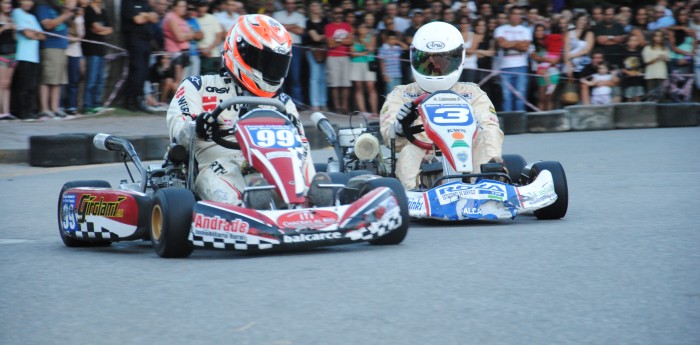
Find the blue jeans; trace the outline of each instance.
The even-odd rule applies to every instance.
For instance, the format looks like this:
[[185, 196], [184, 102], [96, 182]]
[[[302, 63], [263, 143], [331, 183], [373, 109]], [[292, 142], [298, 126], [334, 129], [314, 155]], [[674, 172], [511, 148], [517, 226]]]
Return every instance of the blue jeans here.
[[298, 104], [303, 103], [303, 99], [301, 75], [301, 69], [302, 55], [305, 50], [295, 45], [292, 48], [292, 57], [288, 73], [284, 81], [283, 89], [285, 93], [292, 97], [293, 101]]
[[400, 85], [402, 81], [402, 77], [390, 77], [388, 82], [385, 82], [385, 95], [387, 95], [392, 92], [394, 88], [398, 85]]
[[325, 62], [321, 63], [316, 62], [311, 51], [307, 51], [306, 56], [310, 71], [310, 78], [309, 82], [310, 90], [309, 97], [310, 95], [310, 105], [314, 107], [327, 107], [327, 95], [326, 72]]
[[695, 84], [697, 89], [700, 89], [700, 61], [696, 60], [695, 65], [695, 76], [696, 80]]
[[[521, 66], [523, 67], [503, 68], [501, 70], [501, 83], [503, 102], [503, 111], [525, 111], [525, 105], [524, 100], [527, 96], [528, 84], [528, 66]], [[513, 97], [514, 95], [505, 83], [509, 84], [520, 93], [522, 98]], [[513, 72], [518, 74], [512, 74], [507, 72]], [[513, 102], [515, 102], [515, 107], [513, 107]]]
[[77, 110], [78, 102], [78, 93], [80, 81], [80, 62], [83, 57], [68, 57], [68, 78], [69, 82], [65, 90], [67, 90], [66, 95], [64, 106], [67, 111]]
[[102, 105], [102, 94], [104, 86], [105, 65], [104, 56], [86, 56], [87, 63], [86, 84], [84, 95], [84, 108], [94, 108]]

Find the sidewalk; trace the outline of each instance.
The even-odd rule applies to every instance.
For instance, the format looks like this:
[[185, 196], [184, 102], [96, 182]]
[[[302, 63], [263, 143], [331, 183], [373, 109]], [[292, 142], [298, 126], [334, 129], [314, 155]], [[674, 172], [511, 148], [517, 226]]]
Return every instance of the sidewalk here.
[[[104, 133], [131, 138], [138, 137], [160, 137], [166, 140], [168, 136], [165, 119], [165, 113], [155, 114], [143, 114], [127, 113], [119, 108], [115, 113], [96, 116], [87, 116], [69, 120], [47, 120], [36, 122], [10, 121], [0, 121], [0, 163], [29, 163], [30, 151], [30, 137], [66, 134], [87, 133]], [[314, 125], [310, 118], [312, 112], [304, 111], [300, 113], [308, 138], [314, 148], [324, 147], [328, 145], [324, 136]], [[349, 127], [349, 116], [330, 113], [324, 113], [332, 124], [342, 127]], [[353, 121], [356, 126], [360, 124], [360, 117], [354, 116]]]

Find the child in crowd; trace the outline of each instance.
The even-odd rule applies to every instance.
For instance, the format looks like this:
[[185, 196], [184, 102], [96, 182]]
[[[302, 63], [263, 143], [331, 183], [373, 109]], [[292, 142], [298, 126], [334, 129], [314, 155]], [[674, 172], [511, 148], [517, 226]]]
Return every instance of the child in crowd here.
[[382, 75], [385, 82], [385, 95], [387, 95], [393, 90], [395, 86], [401, 84], [402, 79], [400, 58], [402, 53], [402, 49], [398, 41], [398, 33], [394, 31], [388, 31], [386, 34], [386, 41], [379, 50], [379, 55], [378, 55], [380, 63]]
[[610, 73], [610, 68], [607, 62], [602, 62], [597, 69], [597, 73], [592, 75], [589, 79], [583, 79], [581, 82], [592, 88], [591, 93], [591, 104], [596, 105], [607, 105], [612, 103], [612, 87], [608, 84], [615, 81], [614, 75]]
[[627, 102], [639, 102], [644, 94], [644, 85], [643, 72], [644, 66], [642, 62], [641, 50], [638, 37], [634, 35], [630, 35], [627, 40], [624, 54], [622, 70], [623, 76], [623, 94]]

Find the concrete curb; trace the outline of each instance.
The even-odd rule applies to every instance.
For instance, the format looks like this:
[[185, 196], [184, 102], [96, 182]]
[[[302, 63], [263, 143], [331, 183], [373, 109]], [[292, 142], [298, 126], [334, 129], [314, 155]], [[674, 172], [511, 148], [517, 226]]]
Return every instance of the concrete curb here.
[[683, 104], [657, 104], [657, 119], [659, 127], [674, 127], [697, 126], [700, 122], [700, 103], [687, 103]]
[[559, 132], [569, 131], [571, 128], [570, 119], [566, 110], [552, 110], [554, 111], [532, 112], [527, 114], [527, 123], [528, 131], [532, 133]]
[[505, 134], [519, 134], [526, 133], [528, 129], [528, 118], [525, 111], [514, 111], [512, 112], [499, 112], [498, 114], [499, 120], [501, 124], [501, 128]]
[[571, 130], [578, 131], [601, 130], [609, 130], [614, 128], [614, 105], [596, 105], [592, 106], [574, 105], [563, 108], [568, 112], [571, 125]]
[[652, 102], [633, 102], [629, 103], [615, 104], [614, 122], [616, 128], [624, 129], [639, 128], [649, 128], [658, 127], [657, 116], [657, 104]]
[[[0, 162], [9, 163], [23, 163], [28, 161], [30, 165], [41, 167], [52, 167], [93, 164], [101, 164], [122, 161], [121, 153], [101, 150], [94, 147], [92, 141], [95, 133], [69, 133], [64, 134], [41, 136], [30, 136], [30, 150], [0, 150]], [[169, 137], [165, 135], [148, 135], [146, 136], [124, 136], [131, 142], [142, 161], [163, 159], [169, 144]], [[320, 149], [328, 146], [328, 142], [325, 136], [315, 126], [304, 126], [305, 131], [312, 149]]]
[[[588, 106], [576, 105], [553, 111], [533, 113], [515, 112], [502, 112], [498, 114], [501, 128], [506, 135], [525, 133], [538, 133], [613, 129], [694, 126], [700, 125], [700, 103], [661, 103], [641, 102], [601, 106]], [[34, 128], [30, 133], [43, 134], [29, 137], [29, 149], [12, 145], [0, 150], [0, 163], [27, 163], [37, 166], [61, 166], [118, 162], [122, 160], [120, 153], [99, 150], [92, 145], [93, 132], [83, 133], [72, 133], [70, 128], [66, 133], [51, 135], [43, 135], [51, 130], [55, 133], [71, 127], [45, 127]], [[161, 160], [168, 145], [168, 137], [164, 134], [136, 136], [124, 135], [136, 148], [142, 160]], [[323, 133], [308, 121], [304, 127], [312, 149], [320, 149], [330, 147]], [[22, 131], [18, 135], [6, 134], [16, 142], [22, 139]], [[333, 125], [337, 130], [339, 121], [345, 121], [345, 117], [336, 117]], [[119, 124], [109, 121], [105, 123], [107, 128], [117, 128]], [[378, 124], [370, 121], [370, 130], [378, 130]], [[78, 124], [67, 121], [66, 125]], [[98, 128], [93, 124], [91, 128]], [[24, 127], [24, 131], [31, 127]]]

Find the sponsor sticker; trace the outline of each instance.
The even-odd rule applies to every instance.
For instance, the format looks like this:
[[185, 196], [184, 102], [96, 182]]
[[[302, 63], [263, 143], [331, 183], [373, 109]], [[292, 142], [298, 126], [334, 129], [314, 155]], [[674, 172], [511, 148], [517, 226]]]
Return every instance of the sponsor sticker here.
[[104, 196], [101, 196], [98, 200], [96, 195], [86, 194], [82, 194], [78, 206], [79, 223], [84, 223], [86, 216], [98, 216], [116, 218], [122, 218], [124, 215], [124, 211], [119, 205], [128, 198], [124, 196], [119, 196], [114, 200], [105, 200]]
[[[193, 226], [195, 230], [204, 230], [212, 232], [238, 233], [247, 234], [250, 229], [250, 224], [240, 219], [228, 220], [217, 216], [211, 217], [197, 213], [193, 222]], [[206, 236], [212, 236], [211, 234]]]
[[313, 211], [305, 210], [282, 214], [278, 219], [277, 222], [280, 227], [294, 229], [321, 229], [337, 223], [338, 219], [337, 214], [331, 211], [319, 210]]
[[504, 200], [506, 193], [504, 186], [492, 183], [486, 182], [472, 185], [458, 183], [445, 186], [435, 190], [437, 195], [438, 200], [441, 205], [448, 204], [462, 198], [487, 199], [500, 201]]
[[323, 232], [325, 233], [310, 234], [288, 235], [283, 235], [283, 243], [299, 243], [319, 241], [338, 239], [342, 238], [342, 234], [339, 232]]
[[76, 200], [76, 196], [73, 194], [64, 194], [63, 196], [61, 214], [61, 220], [63, 229], [67, 231], [78, 231], [78, 221], [77, 216], [75, 210]]
[[216, 107], [218, 105], [217, 98], [216, 96], [203, 96], [202, 99], [202, 107], [204, 111], [209, 112], [213, 111]]
[[188, 80], [195, 86], [197, 90], [200, 90], [202, 85], [202, 82], [200, 77], [198, 76], [193, 76], [188, 78]]
[[425, 210], [425, 202], [424, 198], [421, 194], [419, 197], [413, 198], [408, 199], [408, 206], [409, 210], [421, 211]]

